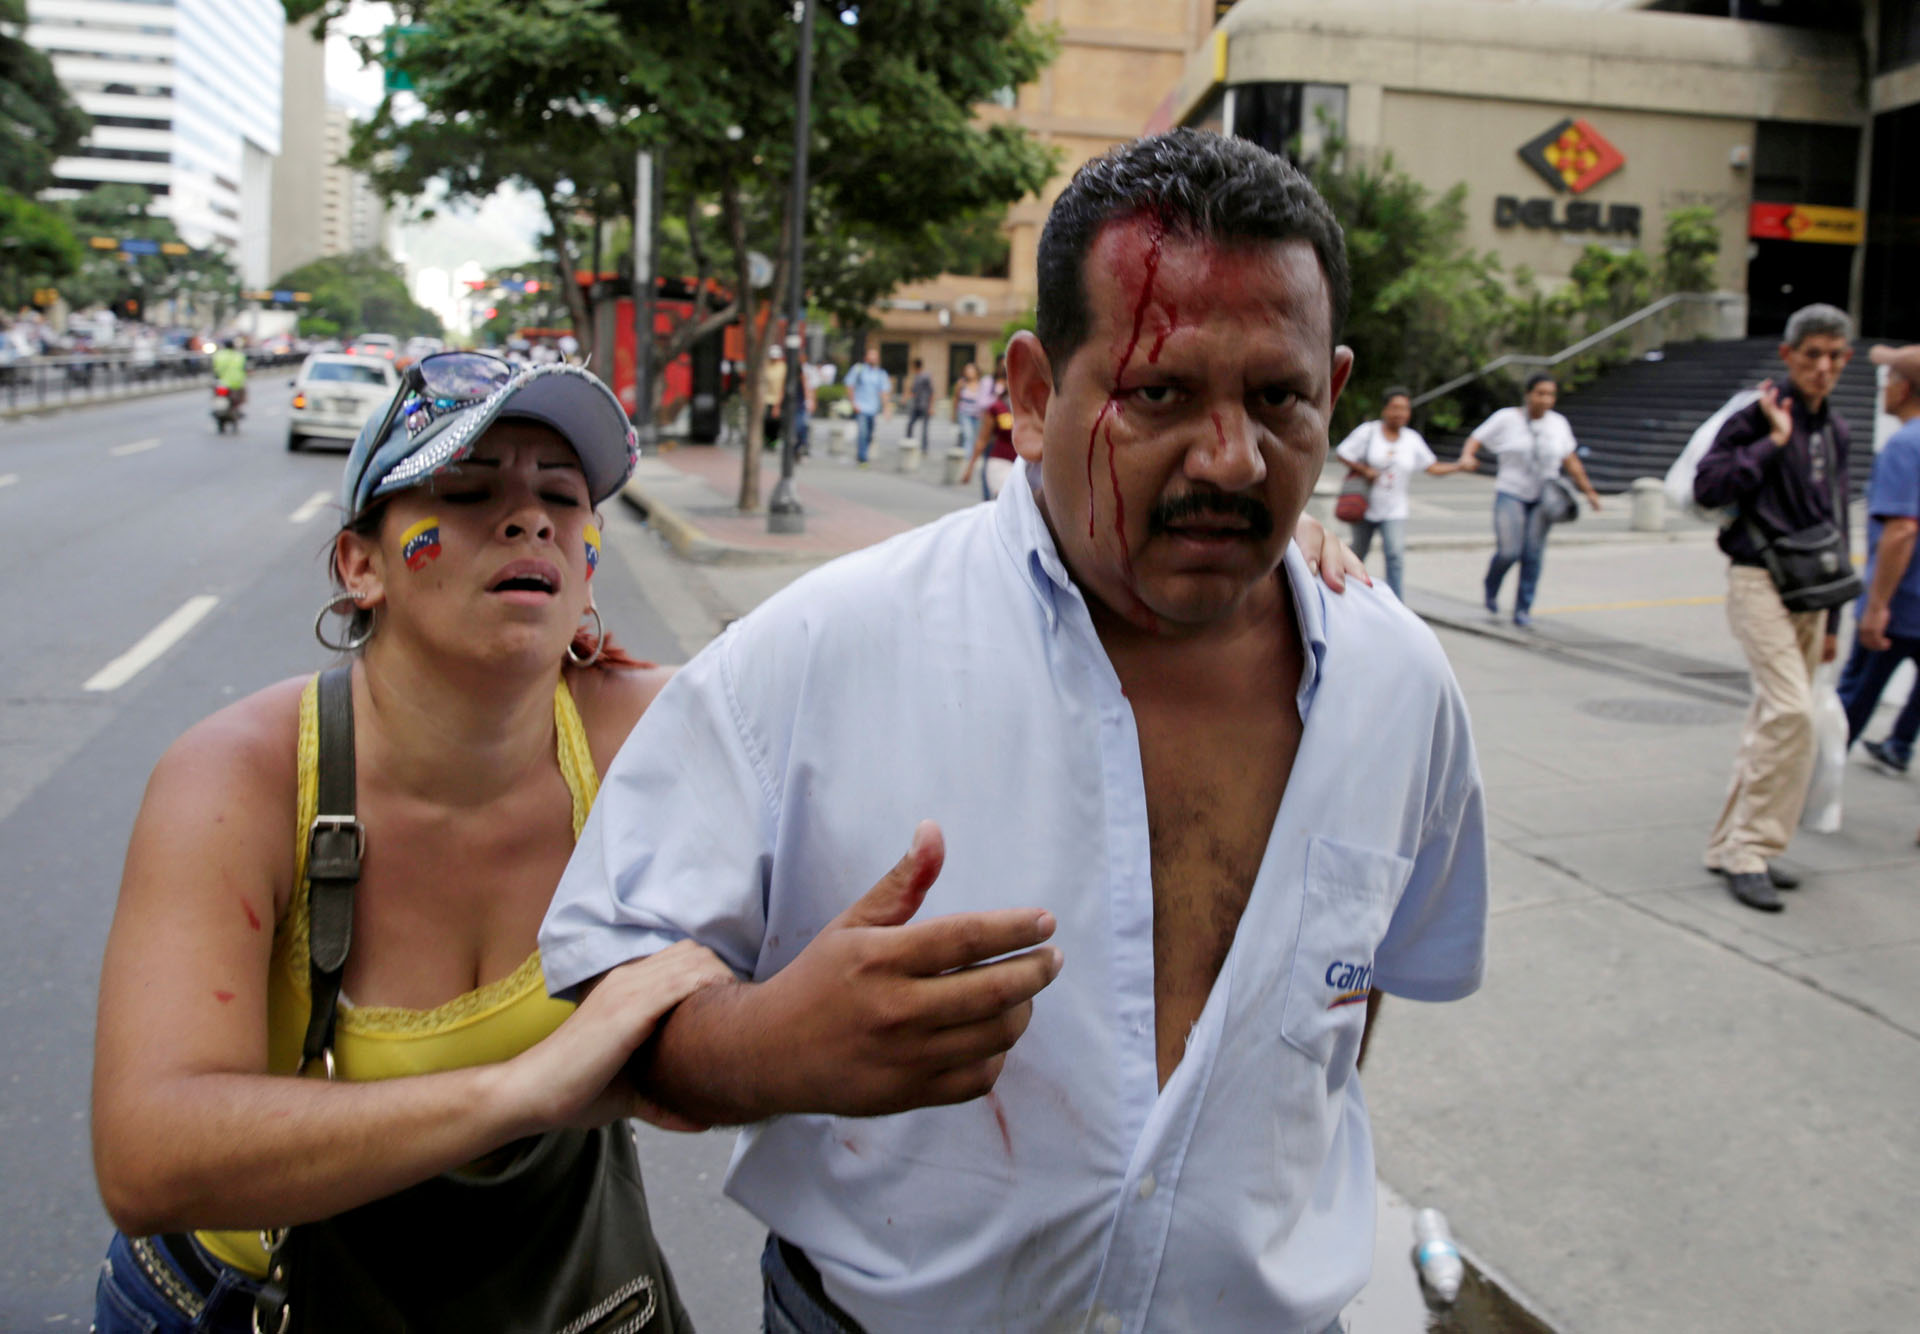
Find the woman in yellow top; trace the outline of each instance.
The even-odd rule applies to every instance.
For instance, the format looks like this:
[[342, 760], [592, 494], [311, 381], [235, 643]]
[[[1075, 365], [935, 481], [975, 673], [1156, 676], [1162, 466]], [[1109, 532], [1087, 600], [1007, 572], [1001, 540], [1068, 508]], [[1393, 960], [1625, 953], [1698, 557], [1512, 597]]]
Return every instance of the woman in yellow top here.
[[[262, 1288], [332, 1283], [333, 1273], [285, 1275], [260, 1230], [339, 1220], [433, 1180], [459, 1191], [523, 1170], [533, 1145], [651, 1111], [620, 1069], [667, 1009], [726, 970], [707, 951], [685, 944], [617, 970], [578, 1007], [547, 998], [535, 935], [604, 768], [669, 674], [603, 650], [590, 582], [599, 551], [594, 511], [631, 473], [634, 441], [618, 401], [585, 371], [560, 365], [521, 369], [478, 354], [450, 353], [417, 362], [383, 420], [368, 423], [348, 459], [332, 567], [351, 669], [357, 812], [366, 834], [330, 1066], [295, 1077], [308, 1016], [306, 837], [316, 815], [314, 682], [287, 680], [224, 709], [184, 734], [158, 762], [135, 825], [103, 969], [93, 1100], [94, 1157], [101, 1194], [118, 1228], [97, 1292], [97, 1330], [248, 1330]], [[566, 1327], [687, 1328], [664, 1267], [627, 1258], [627, 1272], [585, 1278]], [[477, 1275], [429, 1272], [386, 1313], [396, 1327], [421, 1327], [405, 1300], [435, 1311]], [[471, 1261], [502, 1242], [449, 1215], [415, 1236]], [[584, 1170], [605, 1188], [603, 1163], [566, 1157], [564, 1200]], [[520, 1211], [505, 1257], [543, 1226]], [[588, 1143], [631, 1162], [625, 1133]], [[409, 1241], [377, 1260], [407, 1276]], [[631, 1256], [658, 1257], [649, 1235], [622, 1239]], [[332, 1326], [294, 1304], [296, 1325]]]

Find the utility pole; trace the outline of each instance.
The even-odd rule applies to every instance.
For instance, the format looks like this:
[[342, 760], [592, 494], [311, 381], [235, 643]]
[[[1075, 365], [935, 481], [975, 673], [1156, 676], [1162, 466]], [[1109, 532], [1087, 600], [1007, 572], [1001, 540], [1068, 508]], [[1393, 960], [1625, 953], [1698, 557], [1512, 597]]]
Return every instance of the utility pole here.
[[808, 195], [808, 150], [810, 135], [810, 98], [815, 0], [796, 0], [801, 27], [798, 46], [794, 159], [789, 206], [790, 236], [788, 315], [784, 344], [787, 370], [781, 439], [781, 474], [768, 503], [768, 532], [780, 534], [802, 533], [805, 529], [805, 513], [796, 495], [793, 480], [796, 458], [796, 428], [804, 403], [803, 361], [804, 283], [803, 267]]
[[642, 451], [651, 453], [658, 445], [653, 410], [656, 370], [654, 341], [657, 244], [661, 170], [658, 150], [641, 150], [636, 157], [635, 219], [632, 246], [635, 364], [635, 404], [632, 418]]

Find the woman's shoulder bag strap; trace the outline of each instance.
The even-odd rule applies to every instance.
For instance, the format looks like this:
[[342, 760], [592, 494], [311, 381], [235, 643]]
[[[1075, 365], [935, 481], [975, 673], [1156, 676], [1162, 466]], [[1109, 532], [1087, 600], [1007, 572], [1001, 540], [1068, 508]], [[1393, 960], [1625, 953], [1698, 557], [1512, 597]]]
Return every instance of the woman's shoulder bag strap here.
[[325, 1059], [331, 1076], [331, 1052], [341, 984], [351, 942], [354, 894], [365, 846], [364, 827], [357, 817], [351, 665], [341, 665], [321, 673], [318, 685], [317, 811], [308, 835], [308, 864], [310, 1017], [302, 1048], [301, 1071], [316, 1059]]

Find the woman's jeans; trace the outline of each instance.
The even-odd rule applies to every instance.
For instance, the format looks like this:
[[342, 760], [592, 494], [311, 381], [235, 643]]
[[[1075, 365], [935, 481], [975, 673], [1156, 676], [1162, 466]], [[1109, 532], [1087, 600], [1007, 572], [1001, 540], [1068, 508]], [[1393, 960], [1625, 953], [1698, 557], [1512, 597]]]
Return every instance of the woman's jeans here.
[[[95, 1334], [249, 1334], [254, 1300], [260, 1284], [194, 1249], [194, 1257], [206, 1270], [218, 1275], [211, 1287], [189, 1275], [165, 1248], [194, 1245], [183, 1237], [168, 1237], [164, 1244], [152, 1238], [131, 1239], [117, 1232], [112, 1239], [96, 1287]], [[171, 1300], [149, 1275], [149, 1268], [157, 1270], [183, 1300]], [[198, 1316], [183, 1311], [182, 1304], [199, 1306]]]
[[1526, 502], [1509, 493], [1499, 492], [1495, 495], [1493, 518], [1497, 548], [1486, 573], [1485, 594], [1489, 606], [1496, 603], [1508, 570], [1518, 561], [1520, 569], [1515, 609], [1516, 615], [1528, 612], [1532, 605], [1542, 567], [1549, 526], [1546, 509], [1541, 501]]
[[1388, 585], [1398, 599], [1404, 601], [1403, 582], [1405, 543], [1405, 519], [1389, 519], [1377, 521], [1362, 519], [1351, 524], [1352, 546], [1357, 557], [1363, 562], [1367, 559], [1375, 532], [1381, 536]]
[[970, 454], [978, 438], [980, 419], [979, 413], [968, 408], [960, 408], [956, 415], [958, 438], [956, 447], [966, 449]]

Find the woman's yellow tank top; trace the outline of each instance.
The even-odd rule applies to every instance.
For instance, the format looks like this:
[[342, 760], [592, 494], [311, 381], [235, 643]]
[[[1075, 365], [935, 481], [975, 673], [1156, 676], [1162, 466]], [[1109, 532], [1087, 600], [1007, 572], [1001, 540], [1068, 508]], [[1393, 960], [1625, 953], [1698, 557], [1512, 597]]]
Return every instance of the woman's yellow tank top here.
[[[333, 1046], [337, 1079], [365, 1082], [505, 1061], [545, 1038], [572, 1012], [572, 1004], [549, 998], [537, 949], [511, 974], [429, 1010], [339, 1005]], [[300, 701], [298, 741], [298, 809], [294, 887], [287, 914], [276, 928], [268, 991], [269, 1071], [291, 1075], [297, 1068], [309, 1015], [307, 833], [317, 812], [318, 676], [308, 682]], [[558, 762], [572, 798], [572, 825], [577, 840], [597, 791], [597, 775], [583, 725], [564, 678], [554, 696]], [[267, 1256], [258, 1232], [200, 1232], [196, 1239], [217, 1259], [256, 1278], [267, 1275]]]

